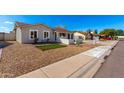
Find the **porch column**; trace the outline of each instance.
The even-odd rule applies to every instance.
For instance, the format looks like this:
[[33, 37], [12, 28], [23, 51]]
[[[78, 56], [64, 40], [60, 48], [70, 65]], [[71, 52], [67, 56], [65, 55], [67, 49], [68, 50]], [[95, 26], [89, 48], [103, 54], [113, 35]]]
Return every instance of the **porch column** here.
[[70, 35], [71, 40], [72, 39], [74, 38], [74, 34], [72, 32]]

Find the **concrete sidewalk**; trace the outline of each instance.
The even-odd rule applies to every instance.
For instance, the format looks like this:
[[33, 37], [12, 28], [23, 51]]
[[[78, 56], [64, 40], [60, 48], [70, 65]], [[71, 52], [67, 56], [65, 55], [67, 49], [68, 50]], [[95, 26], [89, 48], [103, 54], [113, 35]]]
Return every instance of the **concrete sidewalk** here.
[[119, 41], [119, 42], [112, 52], [111, 54], [106, 60], [102, 66], [99, 70], [94, 77], [97, 78], [124, 78], [124, 41]]
[[31, 72], [23, 75], [21, 76], [18, 77], [20, 78], [42, 78], [40, 77], [45, 78], [84, 78], [93, 77], [94, 75], [101, 65], [102, 62], [104, 62], [104, 57], [110, 53], [111, 52], [111, 48], [113, 48], [117, 42], [118, 41], [111, 41], [111, 43], [109, 42], [107, 43], [106, 41], [107, 45], [97, 47], [81, 53], [71, 57], [65, 59], [57, 62], [53, 64], [47, 66]]

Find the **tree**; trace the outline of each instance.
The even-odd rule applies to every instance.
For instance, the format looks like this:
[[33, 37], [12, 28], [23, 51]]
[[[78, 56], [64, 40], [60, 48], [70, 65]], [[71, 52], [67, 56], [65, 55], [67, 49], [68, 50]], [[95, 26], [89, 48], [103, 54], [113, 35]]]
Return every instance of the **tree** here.
[[117, 35], [120, 36], [124, 36], [124, 31], [120, 29], [118, 30], [117, 31]]
[[113, 38], [115, 36], [117, 36], [117, 30], [113, 29], [104, 29], [104, 30], [99, 33], [101, 34], [105, 34], [108, 38], [109, 36]]
[[90, 33], [91, 33], [91, 29], [88, 29], [87, 32]]
[[96, 34], [98, 34], [98, 30], [97, 29], [93, 32]]

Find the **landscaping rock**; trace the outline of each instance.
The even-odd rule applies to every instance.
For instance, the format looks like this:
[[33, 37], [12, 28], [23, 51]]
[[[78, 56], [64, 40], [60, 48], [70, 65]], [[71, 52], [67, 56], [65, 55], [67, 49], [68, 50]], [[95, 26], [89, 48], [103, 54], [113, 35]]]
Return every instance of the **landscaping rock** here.
[[70, 45], [66, 47], [54, 49], [49, 50], [45, 51], [43, 51], [35, 47], [35, 45], [29, 44], [20, 44], [16, 42], [12, 41], [14, 42], [6, 42], [4, 43], [9, 43], [9, 45], [3, 48], [2, 59], [1, 57], [0, 68], [0, 72], [4, 74], [5, 73], [9, 73], [5, 76], [8, 77], [16, 77], [27, 73], [37, 69], [48, 65], [54, 63], [58, 61], [72, 56], [80, 53], [89, 49], [96, 47], [95, 45], [89, 44], [84, 44], [83, 46], [77, 47], [74, 45]]

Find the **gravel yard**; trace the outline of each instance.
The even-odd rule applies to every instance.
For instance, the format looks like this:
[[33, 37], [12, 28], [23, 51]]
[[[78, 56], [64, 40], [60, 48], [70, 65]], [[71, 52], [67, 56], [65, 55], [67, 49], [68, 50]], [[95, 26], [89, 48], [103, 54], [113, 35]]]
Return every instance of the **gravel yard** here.
[[49, 50], [45, 51], [43, 51], [35, 47], [35, 45], [29, 44], [20, 44], [13, 41], [14, 42], [5, 42], [9, 44], [9, 45], [3, 48], [2, 59], [1, 57], [0, 68], [0, 77], [16, 77], [24, 74], [37, 69], [48, 65], [56, 62], [63, 59], [77, 54], [92, 48], [96, 46], [95, 45], [87, 44], [81, 45], [83, 46], [78, 47], [74, 45], [70, 45], [66, 47], [54, 49]]

